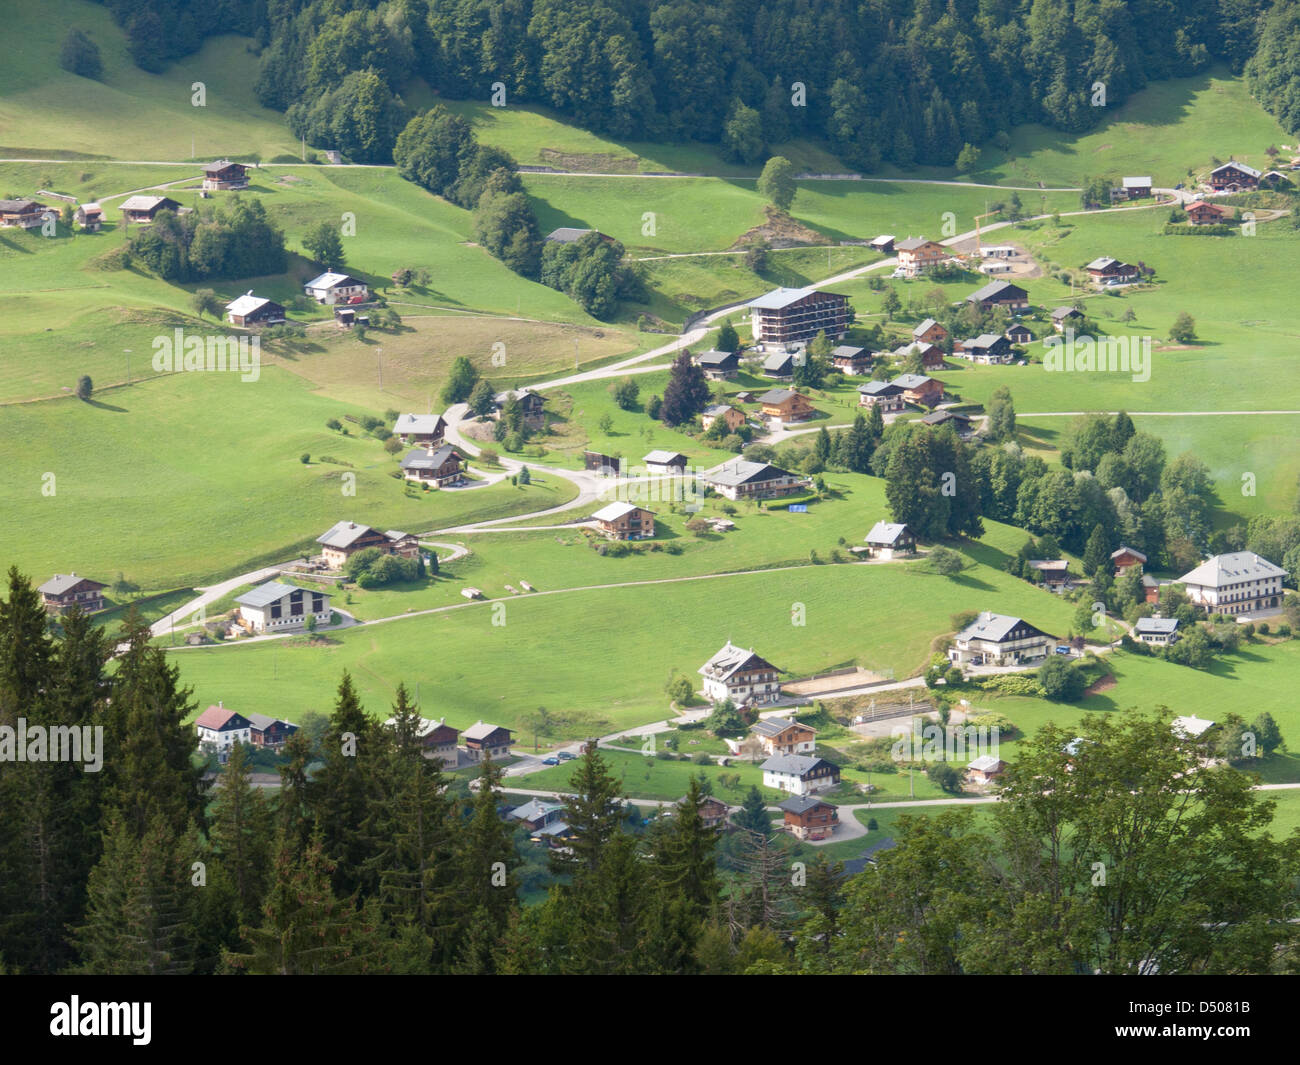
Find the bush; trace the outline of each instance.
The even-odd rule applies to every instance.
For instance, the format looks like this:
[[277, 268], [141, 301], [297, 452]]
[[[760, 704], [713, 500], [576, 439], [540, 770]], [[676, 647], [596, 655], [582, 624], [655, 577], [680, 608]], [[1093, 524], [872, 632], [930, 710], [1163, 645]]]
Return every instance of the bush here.
[[700, 752], [694, 755], [691, 760], [694, 765], [701, 766], [712, 765], [712, 759], [706, 753]]
[[956, 768], [946, 762], [931, 762], [926, 769], [926, 776], [944, 791], [951, 794], [959, 794], [962, 790], [962, 782], [961, 775]]
[[300, 456], [300, 462], [305, 465], [310, 462], [310, 453], [302, 453]]
[[1081, 697], [1087, 685], [1085, 677], [1073, 664], [1059, 657], [1052, 657], [1038, 669], [1038, 680], [1047, 699], [1055, 701], [1072, 702]]

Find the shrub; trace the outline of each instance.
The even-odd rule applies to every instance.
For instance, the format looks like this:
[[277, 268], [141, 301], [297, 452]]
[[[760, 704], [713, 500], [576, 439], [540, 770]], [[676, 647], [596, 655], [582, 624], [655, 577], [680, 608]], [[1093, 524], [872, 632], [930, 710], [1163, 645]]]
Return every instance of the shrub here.
[[1038, 679], [1047, 698], [1054, 701], [1074, 702], [1081, 697], [1086, 686], [1086, 679], [1073, 664], [1058, 657], [1052, 657], [1038, 669]]
[[692, 763], [698, 766], [706, 766], [712, 764], [712, 759], [706, 753], [700, 752], [694, 755], [691, 759]]
[[300, 455], [300, 461], [303, 465], [310, 463], [310, 454], [305, 452]]

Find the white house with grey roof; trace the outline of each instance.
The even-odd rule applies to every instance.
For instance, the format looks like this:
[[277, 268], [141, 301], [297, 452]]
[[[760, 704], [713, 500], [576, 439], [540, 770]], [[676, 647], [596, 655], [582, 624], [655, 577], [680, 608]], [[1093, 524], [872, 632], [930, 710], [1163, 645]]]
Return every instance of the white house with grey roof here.
[[1286, 571], [1253, 552], [1234, 552], [1213, 556], [1179, 579], [1189, 599], [1210, 611], [1236, 615], [1243, 615], [1279, 608], [1283, 595], [1282, 584]]
[[332, 305], [364, 302], [368, 298], [369, 292], [366, 283], [350, 275], [327, 271], [307, 282], [304, 287], [305, 294], [322, 305]]
[[403, 457], [400, 464], [402, 475], [407, 480], [438, 487], [459, 483], [463, 478], [461, 458], [455, 448], [448, 444], [413, 450]]
[[701, 474], [700, 481], [721, 495], [732, 500], [751, 498], [763, 499], [787, 495], [807, 487], [808, 481], [804, 477], [767, 463], [762, 463], [741, 459], [728, 461]]
[[770, 757], [762, 765], [763, 785], [800, 796], [810, 794], [835, 787], [840, 781], [840, 771], [838, 767], [822, 758], [812, 755], [790, 755], [783, 754]]
[[1047, 657], [1049, 638], [1047, 634], [1020, 618], [984, 611], [954, 638], [954, 645], [948, 650], [948, 657], [956, 666], [1017, 666], [1041, 661]]
[[915, 554], [916, 539], [915, 535], [908, 525], [901, 523], [892, 523], [881, 520], [877, 522], [865, 537], [868, 557], [887, 560]]
[[330, 594], [322, 591], [300, 588], [275, 581], [269, 581], [236, 598], [239, 625], [255, 633], [286, 631], [304, 628], [308, 617], [313, 617], [317, 625], [327, 625], [331, 620]]
[[429, 414], [419, 415], [412, 413], [404, 413], [399, 416], [394, 425], [393, 432], [404, 444], [433, 445], [442, 444], [446, 431], [446, 422], [440, 414]]
[[753, 651], [735, 646], [729, 641], [697, 671], [703, 677], [702, 689], [705, 697], [714, 702], [730, 699], [738, 706], [769, 703], [779, 699], [781, 686], [779, 669]]
[[1179, 622], [1177, 618], [1168, 618], [1157, 616], [1139, 618], [1134, 627], [1136, 638], [1142, 642], [1155, 645], [1167, 645], [1177, 642]]

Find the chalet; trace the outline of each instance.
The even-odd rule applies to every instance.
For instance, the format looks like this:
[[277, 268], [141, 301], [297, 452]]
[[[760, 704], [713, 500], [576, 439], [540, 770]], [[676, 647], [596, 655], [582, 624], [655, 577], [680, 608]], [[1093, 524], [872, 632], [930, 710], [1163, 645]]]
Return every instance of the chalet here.
[[823, 840], [830, 836], [839, 822], [837, 807], [831, 803], [805, 795], [799, 795], [780, 803], [777, 807], [784, 812], [784, 828], [799, 840]]
[[942, 244], [922, 238], [910, 238], [895, 242], [894, 251], [899, 261], [899, 269], [904, 277], [914, 278], [922, 275], [950, 258], [950, 253]]
[[971, 760], [967, 766], [967, 775], [971, 783], [979, 786], [992, 784], [1005, 773], [1007, 763], [993, 755], [984, 755]]
[[772, 717], [760, 720], [751, 727], [750, 731], [758, 739], [764, 754], [770, 756], [782, 754], [811, 754], [815, 749], [815, 730], [809, 726], [789, 718]]
[[[446, 767], [455, 768], [459, 762], [457, 743], [460, 734], [459, 730], [447, 725], [444, 718], [436, 721], [422, 718], [416, 734], [420, 741], [424, 756], [439, 761]], [[394, 721], [390, 717], [389, 724]]]
[[399, 416], [394, 425], [393, 432], [403, 444], [411, 444], [427, 446], [441, 444], [444, 439], [447, 426], [443, 417], [438, 414], [415, 415], [411, 412]]
[[530, 388], [525, 388], [520, 390], [507, 390], [495, 394], [493, 418], [500, 420], [506, 406], [512, 399], [519, 404], [525, 424], [532, 428], [541, 428], [544, 423], [544, 397], [538, 392]]
[[332, 306], [338, 304], [354, 304], [363, 303], [368, 299], [369, 291], [365, 282], [349, 275], [333, 272], [324, 272], [303, 285], [305, 294], [320, 304]]
[[62, 615], [77, 606], [86, 614], [104, 609], [105, 604], [102, 594], [105, 584], [72, 573], [67, 575], [57, 574], [37, 588], [43, 599], [44, 607], [47, 613]]
[[0, 199], [0, 227], [31, 229], [41, 225], [45, 215], [50, 209], [37, 201], [25, 199]]
[[1011, 363], [1013, 356], [1011, 342], [1003, 335], [987, 333], [963, 342], [954, 354], [979, 364], [989, 365]]
[[916, 536], [907, 524], [886, 522], [882, 520], [877, 522], [871, 529], [865, 539], [868, 557], [888, 560], [915, 554], [916, 544]]
[[935, 343], [914, 342], [908, 345], [902, 346], [894, 350], [895, 357], [905, 361], [915, 354], [919, 354], [922, 368], [926, 370], [938, 370], [944, 368], [945, 350]]
[[312, 617], [317, 625], [328, 625], [331, 619], [330, 594], [321, 591], [304, 589], [274, 581], [269, 581], [235, 598], [238, 609], [238, 624], [250, 632], [261, 633], [304, 628], [308, 617]]
[[773, 702], [780, 697], [780, 670], [750, 649], [738, 648], [729, 641], [697, 671], [703, 678], [702, 691], [706, 698], [715, 703], [730, 699], [738, 706]]
[[869, 246], [872, 250], [885, 255], [889, 255], [893, 254], [895, 250], [896, 238], [894, 235], [880, 235], [869, 242]]
[[1147, 556], [1141, 552], [1121, 545], [1118, 549], [1110, 554], [1110, 559], [1114, 567], [1115, 576], [1120, 576], [1125, 569], [1134, 565], [1141, 567], [1147, 562]]
[[563, 819], [565, 808], [563, 803], [549, 802], [535, 798], [529, 802], [514, 808], [507, 815], [507, 819], [526, 825], [530, 832], [536, 832], [547, 826]]
[[280, 719], [257, 713], [250, 713], [246, 715], [250, 725], [249, 734], [249, 743], [253, 746], [258, 746], [276, 750], [282, 749], [288, 738], [298, 730], [298, 726]]
[[734, 397], [736, 402], [745, 403], [749, 403], [754, 402], [756, 398], [755, 393], [748, 391], [739, 391]]
[[589, 471], [596, 472], [604, 476], [618, 476], [621, 471], [621, 458], [617, 456], [604, 454], [586, 450], [583, 455], [584, 461], [584, 468]]
[[362, 550], [374, 548], [385, 554], [393, 554], [408, 558], [417, 558], [419, 553], [418, 541], [415, 536], [394, 530], [381, 532], [371, 527], [350, 521], [340, 521], [315, 540], [321, 547], [321, 556], [326, 565], [335, 570], [343, 568], [351, 556]]
[[808, 288], [797, 289], [779, 288], [752, 301], [747, 305], [752, 313], [752, 329], [754, 340], [764, 344], [785, 344], [813, 339], [821, 331], [830, 339], [839, 340], [847, 330], [851, 320], [851, 309], [845, 295]]
[[1189, 599], [1211, 611], [1240, 615], [1277, 608], [1283, 599], [1282, 581], [1287, 575], [1285, 570], [1252, 552], [1235, 552], [1214, 556], [1179, 579]]
[[839, 345], [832, 350], [830, 360], [832, 367], [843, 373], [851, 375], [860, 375], [870, 371], [873, 357], [871, 352], [867, 348], [845, 345]]
[[955, 637], [954, 646], [948, 650], [949, 659], [957, 666], [972, 665], [1004, 666], [1018, 665], [1041, 660], [1047, 656], [1048, 635], [1020, 618], [985, 611]]
[[461, 456], [452, 445], [442, 444], [441, 446], [412, 450], [401, 460], [400, 467], [404, 479], [438, 487], [460, 483], [463, 479]]
[[1086, 264], [1085, 269], [1094, 283], [1107, 285], [1131, 282], [1136, 280], [1139, 275], [1138, 267], [1125, 263], [1110, 257], [1100, 257]]
[[1171, 723], [1171, 731], [1181, 739], [1198, 739], [1215, 725], [1214, 721], [1200, 718], [1194, 715], [1178, 716]]
[[1006, 281], [993, 281], [977, 290], [966, 298], [966, 302], [974, 305], [982, 311], [997, 307], [1015, 310], [1025, 309], [1029, 306], [1027, 290]]
[[[703, 827], [716, 830], [724, 830], [727, 826], [730, 809], [726, 803], [712, 796], [705, 796], [702, 801], [699, 808], [699, 814]], [[680, 808], [686, 802], [686, 795], [677, 800], [676, 806]]]
[[763, 417], [778, 419], [783, 422], [799, 422], [807, 420], [817, 412], [808, 398], [799, 392], [786, 389], [774, 389], [759, 397]]
[[1124, 177], [1121, 182], [1120, 193], [1120, 198], [1127, 200], [1139, 199], [1151, 196], [1152, 192], [1152, 179], [1148, 176], [1136, 176], [1134, 177]]
[[283, 306], [269, 299], [256, 297], [250, 289], [246, 294], [229, 303], [225, 308], [229, 322], [234, 325], [244, 327], [279, 324], [286, 322], [285, 311]]
[[1072, 583], [1068, 567], [1068, 559], [1055, 559], [1051, 560], [1037, 559], [1027, 561], [1028, 566], [1039, 575], [1039, 580], [1045, 588], [1054, 592], [1064, 590], [1070, 587]]
[[932, 318], [926, 318], [911, 331], [914, 342], [941, 345], [949, 336], [948, 330], [941, 324]]
[[1139, 641], [1154, 645], [1168, 645], [1177, 641], [1179, 637], [1177, 630], [1179, 625], [1178, 618], [1166, 618], [1158, 615], [1148, 617], [1139, 618], [1134, 627], [1135, 636]]
[[794, 355], [784, 352], [770, 354], [765, 360], [762, 367], [763, 376], [780, 380], [790, 380], [793, 376], [796, 363]]
[[653, 538], [655, 534], [655, 512], [627, 502], [612, 502], [595, 512], [592, 517], [601, 532], [606, 536], [615, 540], [636, 540]]
[[249, 167], [243, 164], [223, 159], [204, 166], [202, 187], [206, 190], [229, 190], [246, 189], [249, 185], [248, 171]]
[[903, 374], [893, 380], [892, 384], [902, 387], [904, 400], [915, 405], [930, 407], [937, 405], [943, 398], [944, 390], [941, 381], [922, 375], [912, 374]]
[[96, 203], [78, 205], [74, 215], [74, 220], [84, 231], [91, 232], [99, 231], [103, 222], [103, 210], [101, 205]]
[[466, 751], [472, 761], [481, 762], [487, 757], [497, 759], [509, 756], [514, 734], [507, 728], [484, 723], [480, 720], [463, 732]]
[[684, 474], [689, 460], [684, 454], [656, 449], [644, 455], [642, 461], [648, 473], [676, 475]]
[[1190, 225], [1221, 224], [1231, 220], [1233, 215], [1232, 209], [1228, 207], [1209, 203], [1201, 199], [1186, 205], [1185, 211]]
[[195, 724], [200, 746], [215, 748], [219, 751], [227, 750], [236, 742], [248, 745], [252, 743], [251, 733], [253, 725], [248, 718], [232, 710], [226, 708], [220, 703], [210, 706], [196, 719]]
[[892, 382], [880, 381], [870, 381], [858, 387], [859, 405], [867, 407], [879, 405], [883, 413], [903, 411], [905, 405], [903, 387]]
[[730, 380], [735, 378], [739, 371], [740, 362], [738, 353], [709, 350], [695, 357], [695, 363], [704, 371], [705, 377], [711, 380]]
[[176, 212], [181, 207], [178, 202], [167, 197], [137, 195], [129, 198], [122, 203], [119, 208], [126, 223], [152, 223], [160, 211], [166, 210]]
[[1210, 186], [1216, 191], [1243, 191], [1257, 188], [1262, 175], [1260, 171], [1243, 163], [1229, 161], [1212, 170], [1208, 179]]
[[946, 425], [951, 425], [960, 439], [969, 439], [973, 432], [973, 419], [966, 415], [945, 409], [934, 411], [922, 417], [921, 423], [932, 428], [940, 428]]
[[840, 783], [840, 770], [837, 766], [819, 757], [811, 755], [773, 755], [760, 766], [763, 774], [763, 786], [770, 787], [799, 796], [807, 795], [834, 787]]
[[1054, 331], [1061, 333], [1069, 325], [1081, 322], [1084, 316], [1081, 310], [1073, 307], [1059, 307], [1052, 310], [1050, 317]]
[[545, 240], [550, 242], [566, 244], [576, 243], [586, 235], [594, 232], [603, 241], [612, 242], [612, 238], [598, 231], [587, 228], [569, 227], [558, 227], [545, 236]]
[[571, 848], [572, 844], [578, 839], [578, 832], [562, 817], [547, 824], [530, 835], [530, 839], [533, 843], [544, 844], [552, 849], [561, 850]]
[[1024, 325], [1020, 323], [1013, 323], [1005, 330], [1004, 335], [1011, 344], [1027, 344], [1032, 342], [1034, 338], [1032, 332]]
[[710, 429], [718, 419], [722, 420], [728, 433], [735, 433], [746, 421], [746, 414], [738, 408], [725, 404], [721, 404], [708, 407], [702, 412], [702, 427], [706, 430]]
[[1149, 575], [1143, 574], [1141, 580], [1143, 596], [1144, 601], [1148, 603], [1157, 603], [1159, 599], [1159, 583], [1156, 579]]
[[807, 488], [807, 480], [799, 474], [789, 472], [770, 464], [738, 459], [726, 462], [700, 475], [701, 482], [721, 495], [733, 501], [746, 498], [765, 499], [789, 495]]
[[1260, 188], [1269, 188], [1276, 189], [1289, 188], [1293, 183], [1291, 178], [1277, 170], [1270, 170], [1260, 176], [1259, 181]]

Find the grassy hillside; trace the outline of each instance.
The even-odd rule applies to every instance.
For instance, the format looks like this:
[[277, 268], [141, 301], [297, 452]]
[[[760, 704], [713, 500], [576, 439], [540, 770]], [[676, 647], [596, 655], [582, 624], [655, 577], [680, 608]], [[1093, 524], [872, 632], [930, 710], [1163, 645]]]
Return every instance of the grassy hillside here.
[[[85, 0], [47, 0], [40, 4], [6, 5], [6, 28], [10, 41], [22, 44], [6, 50], [5, 62], [0, 65], [0, 156], [49, 158], [72, 152], [74, 157], [156, 160], [210, 159], [226, 155], [267, 159], [286, 153], [297, 155], [298, 147], [280, 114], [259, 106], [251, 90], [257, 67], [251, 39], [229, 36], [207, 40], [200, 52], [156, 75], [139, 70], [127, 56], [123, 35], [105, 6]], [[59, 47], [69, 27], [81, 28], [98, 43], [104, 66], [103, 82], [93, 82], [62, 70], [58, 64]], [[195, 81], [206, 86], [206, 106], [196, 108], [191, 101]]]

